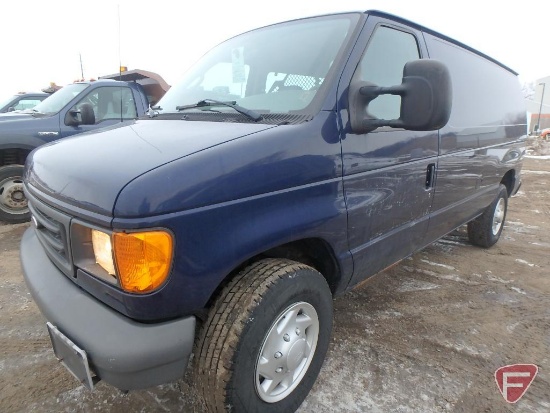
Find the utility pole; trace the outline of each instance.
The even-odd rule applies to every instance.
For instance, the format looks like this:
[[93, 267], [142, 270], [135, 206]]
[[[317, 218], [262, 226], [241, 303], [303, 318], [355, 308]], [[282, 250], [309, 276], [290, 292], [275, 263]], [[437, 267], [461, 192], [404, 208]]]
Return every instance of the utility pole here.
[[545, 87], [545, 83], [540, 83], [538, 84], [543, 86], [543, 87], [541, 100], [539, 110], [537, 126], [537, 131], [541, 132], [540, 131], [540, 123], [542, 108], [543, 103], [544, 99]]
[[81, 79], [84, 80], [83, 67], [81, 53], [79, 53], [80, 61], [81, 75]]

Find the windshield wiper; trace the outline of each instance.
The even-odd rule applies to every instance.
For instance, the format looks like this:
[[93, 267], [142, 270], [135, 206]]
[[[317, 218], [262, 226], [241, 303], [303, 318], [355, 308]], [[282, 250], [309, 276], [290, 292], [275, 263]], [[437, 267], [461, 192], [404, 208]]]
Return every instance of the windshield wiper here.
[[241, 106], [236, 103], [236, 101], [220, 101], [212, 99], [205, 99], [200, 101], [195, 104], [179, 106], [176, 107], [176, 110], [180, 111], [184, 110], [191, 109], [206, 107], [225, 106], [229, 107], [253, 120], [256, 122], [263, 119], [262, 115], [253, 110], [248, 109]]

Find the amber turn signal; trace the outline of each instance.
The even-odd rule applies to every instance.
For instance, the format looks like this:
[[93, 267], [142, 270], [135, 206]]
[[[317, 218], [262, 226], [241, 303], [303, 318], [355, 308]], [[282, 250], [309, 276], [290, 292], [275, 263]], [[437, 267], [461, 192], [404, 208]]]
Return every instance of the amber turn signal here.
[[169, 274], [173, 253], [173, 240], [170, 233], [158, 230], [145, 232], [125, 233], [117, 232], [113, 233], [113, 249], [116, 263], [118, 279], [122, 290], [133, 293], [146, 293], [156, 289], [164, 283]]

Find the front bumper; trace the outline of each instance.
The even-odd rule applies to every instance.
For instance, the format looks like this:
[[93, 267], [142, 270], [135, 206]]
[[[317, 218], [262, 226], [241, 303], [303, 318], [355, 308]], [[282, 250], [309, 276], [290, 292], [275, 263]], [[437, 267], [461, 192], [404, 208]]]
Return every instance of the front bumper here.
[[195, 328], [195, 316], [159, 323], [146, 324], [137, 322], [126, 317], [100, 302], [81, 289], [69, 279], [49, 260], [36, 236], [33, 228], [29, 228], [23, 236], [21, 244], [21, 259], [25, 280], [34, 300], [45, 318], [82, 349], [86, 351], [91, 368], [100, 379], [122, 390], [141, 389], [176, 380], [183, 376], [193, 347]]

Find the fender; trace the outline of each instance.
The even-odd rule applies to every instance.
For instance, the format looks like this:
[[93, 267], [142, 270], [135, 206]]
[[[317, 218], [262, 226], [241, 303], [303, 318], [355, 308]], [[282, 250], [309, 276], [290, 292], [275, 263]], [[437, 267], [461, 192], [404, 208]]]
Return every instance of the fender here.
[[[346, 288], [352, 273], [352, 260], [347, 243], [347, 216], [343, 195], [341, 178], [224, 203], [213, 206], [203, 207], [183, 212], [143, 219], [113, 219], [113, 227], [117, 229], [153, 228], [161, 226], [169, 229], [174, 233], [176, 241], [175, 259], [168, 286], [147, 297], [138, 297], [136, 302], [155, 301], [165, 312], [166, 316], [180, 314], [192, 312], [205, 307], [212, 294], [229, 274], [249, 259], [275, 247], [306, 238], [318, 238], [326, 241], [333, 251], [340, 268], [341, 278], [337, 290]], [[139, 306], [125, 305], [139, 312]], [[176, 298], [186, 296], [185, 304]], [[135, 313], [137, 318], [148, 315]], [[150, 302], [143, 306], [149, 308]], [[136, 297], [126, 297], [130, 300]]]

